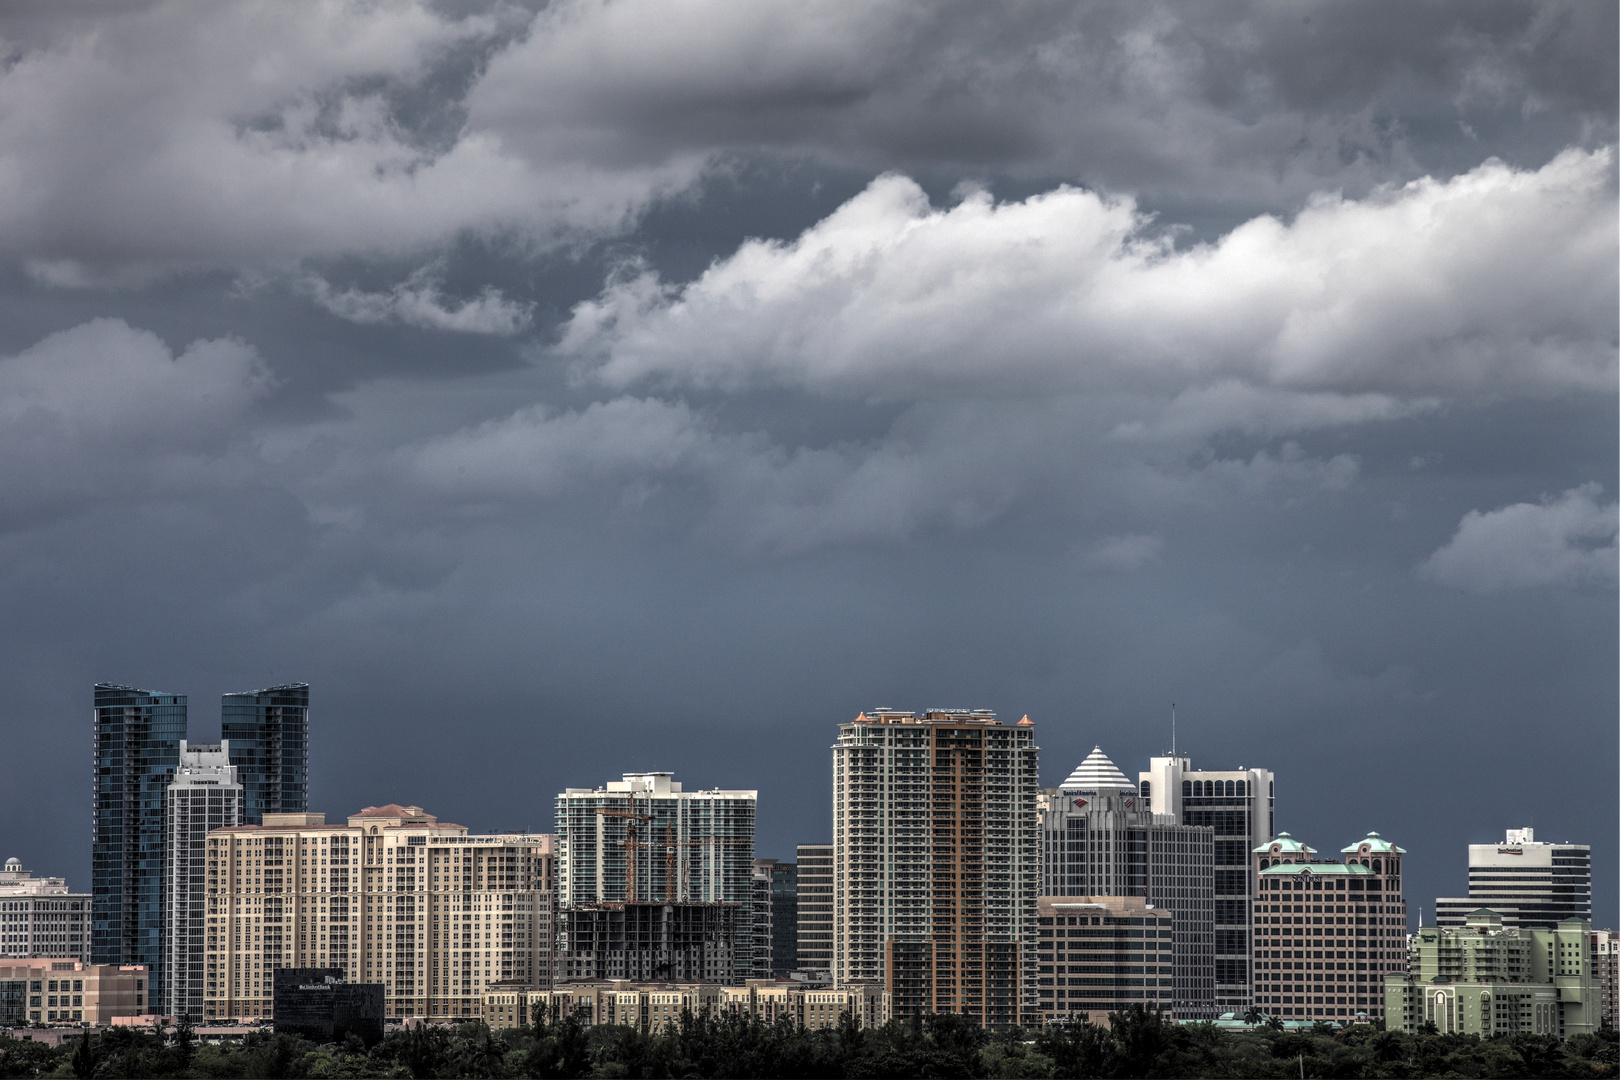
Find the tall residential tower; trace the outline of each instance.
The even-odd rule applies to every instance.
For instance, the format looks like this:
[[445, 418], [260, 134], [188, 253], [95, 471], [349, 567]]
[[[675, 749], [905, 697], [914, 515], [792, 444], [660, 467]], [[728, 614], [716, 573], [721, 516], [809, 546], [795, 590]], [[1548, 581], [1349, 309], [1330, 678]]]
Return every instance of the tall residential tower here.
[[303, 682], [223, 695], [221, 703], [222, 739], [230, 745], [230, 761], [244, 790], [244, 823], [261, 824], [265, 814], [304, 813], [308, 806], [308, 734], [309, 686]]
[[866, 981], [885, 982], [895, 1017], [941, 1012], [959, 1013], [995, 1029], [1019, 1026], [1036, 1016], [1035, 938], [1039, 866], [1036, 801], [1039, 790], [1038, 753], [1031, 721], [1003, 724], [989, 710], [930, 710], [920, 714], [880, 708], [842, 725], [834, 747], [834, 987]]
[[242, 824], [242, 789], [229, 762], [229, 746], [192, 744], [181, 739], [176, 775], [166, 790], [163, 908], [164, 969], [167, 974], [164, 998], [156, 1003], [164, 1013], [199, 1021], [205, 1016], [205, 929], [207, 925], [208, 868], [207, 839], [210, 831]]
[[148, 969], [152, 999], [162, 1001], [162, 911], [165, 795], [177, 767], [181, 742], [186, 737], [187, 697], [112, 684], [96, 684], [94, 692], [92, 895], [92, 963], [115, 965], [142, 964]]

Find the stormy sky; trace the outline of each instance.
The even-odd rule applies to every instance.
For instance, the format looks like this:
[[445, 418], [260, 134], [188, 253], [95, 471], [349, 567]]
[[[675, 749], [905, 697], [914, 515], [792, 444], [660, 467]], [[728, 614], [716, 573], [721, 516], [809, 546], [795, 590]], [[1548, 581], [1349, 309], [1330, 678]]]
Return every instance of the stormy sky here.
[[717, 2], [265, 3], [9, 4], [0, 16], [0, 723], [2, 853], [89, 889], [91, 684], [108, 680], [190, 695], [192, 738], [217, 740], [219, 694], [294, 680], [313, 684], [312, 807], [336, 818], [369, 803], [409, 802], [476, 829], [550, 829], [556, 791], [668, 768], [689, 786], [759, 788], [760, 855], [830, 838], [830, 741], [863, 708], [983, 707], [1036, 720], [1049, 785], [1099, 743], [1132, 776], [1168, 744], [1171, 701], [1195, 767], [1275, 769], [1279, 827], [1335, 852], [1374, 828], [1409, 849], [1408, 905], [1465, 891], [1465, 847], [1517, 826], [1594, 846], [1596, 922], [1616, 923], [1617, 534], [1616, 11], [1613, 4]]

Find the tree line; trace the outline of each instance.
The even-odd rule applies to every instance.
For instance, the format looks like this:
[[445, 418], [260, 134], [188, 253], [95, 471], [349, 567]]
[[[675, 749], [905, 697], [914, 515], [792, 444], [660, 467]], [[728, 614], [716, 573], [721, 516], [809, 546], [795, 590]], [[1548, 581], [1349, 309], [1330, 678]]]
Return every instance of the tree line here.
[[1340, 1031], [1323, 1025], [1308, 1031], [1226, 1031], [1209, 1024], [1174, 1024], [1138, 1007], [1112, 1016], [1109, 1027], [1079, 1024], [991, 1033], [960, 1017], [945, 1015], [894, 1021], [879, 1030], [860, 1030], [850, 1021], [835, 1029], [810, 1032], [787, 1020], [771, 1025], [743, 1015], [687, 1015], [670, 1030], [649, 1033], [618, 1026], [585, 1027], [572, 1019], [495, 1032], [481, 1023], [393, 1031], [370, 1049], [354, 1036], [337, 1045], [319, 1045], [286, 1035], [255, 1033], [239, 1044], [217, 1045], [198, 1041], [187, 1024], [164, 1034], [120, 1027], [55, 1047], [0, 1035], [0, 1077], [204, 1077], [237, 1078], [442, 1077], [849, 1078], [1418, 1077], [1617, 1077], [1620, 1047], [1613, 1029], [1560, 1042], [1548, 1036], [1515, 1035], [1486, 1040], [1466, 1035], [1404, 1034], [1361, 1025]]

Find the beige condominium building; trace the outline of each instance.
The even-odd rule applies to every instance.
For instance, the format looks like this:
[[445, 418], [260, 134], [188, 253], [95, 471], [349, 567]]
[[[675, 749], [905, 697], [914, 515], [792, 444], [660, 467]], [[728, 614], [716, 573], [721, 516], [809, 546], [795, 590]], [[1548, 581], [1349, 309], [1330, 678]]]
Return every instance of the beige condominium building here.
[[464, 826], [441, 822], [418, 807], [393, 804], [363, 809], [342, 825], [326, 823], [322, 814], [265, 814], [263, 825], [219, 829], [210, 833], [205, 1016], [210, 1019], [271, 1016], [273, 973], [278, 968], [340, 968], [351, 982], [383, 983], [388, 1017], [479, 1017], [488, 985], [505, 980], [547, 986], [551, 977], [555, 846], [551, 835], [518, 833], [471, 835]]
[[90, 959], [90, 895], [69, 893], [65, 879], [53, 877], [37, 878], [23, 868], [18, 858], [8, 858], [0, 872], [0, 957], [74, 959], [87, 963]]

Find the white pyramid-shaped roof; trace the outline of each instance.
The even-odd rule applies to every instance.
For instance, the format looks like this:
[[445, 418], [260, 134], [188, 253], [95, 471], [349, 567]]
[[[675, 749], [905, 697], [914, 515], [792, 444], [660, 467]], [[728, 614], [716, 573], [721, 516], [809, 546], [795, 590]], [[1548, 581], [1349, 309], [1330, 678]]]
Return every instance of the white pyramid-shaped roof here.
[[1133, 783], [1126, 777], [1098, 746], [1071, 774], [1060, 787], [1064, 789], [1081, 789], [1135, 787]]

